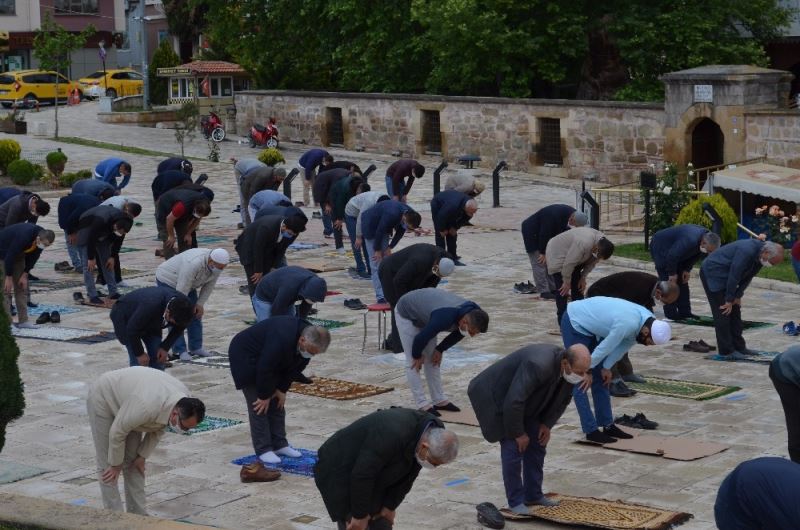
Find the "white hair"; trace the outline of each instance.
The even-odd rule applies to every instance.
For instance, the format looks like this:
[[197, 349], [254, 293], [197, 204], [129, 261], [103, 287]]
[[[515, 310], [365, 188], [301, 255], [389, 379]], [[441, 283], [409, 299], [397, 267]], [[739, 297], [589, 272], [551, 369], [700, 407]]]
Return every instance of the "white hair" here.
[[312, 326], [314, 325], [304, 328], [301, 335], [309, 345], [314, 346], [318, 348], [318, 353], [324, 353], [327, 349], [330, 343], [331, 338], [330, 333], [326, 328], [319, 326]]
[[766, 259], [770, 260], [780, 255], [783, 255], [784, 250], [782, 246], [777, 243], [773, 242], [765, 242], [762, 252], [766, 257]]
[[427, 430], [423, 436], [423, 440], [427, 443], [430, 456], [441, 464], [445, 464], [454, 461], [457, 456], [459, 443], [457, 436], [451, 431], [438, 427], [432, 427]]

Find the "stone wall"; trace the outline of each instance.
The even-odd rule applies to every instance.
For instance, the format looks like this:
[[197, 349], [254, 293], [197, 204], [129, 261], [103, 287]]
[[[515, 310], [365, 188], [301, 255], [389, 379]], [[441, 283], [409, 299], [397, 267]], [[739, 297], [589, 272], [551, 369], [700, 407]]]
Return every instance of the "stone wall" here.
[[639, 171], [663, 160], [663, 131], [664, 111], [661, 105], [631, 103], [433, 96], [276, 91], [249, 91], [236, 94], [237, 128], [246, 131], [253, 122], [264, 123], [269, 115], [275, 117], [284, 140], [303, 141], [310, 145], [329, 145], [326, 125], [330, 119], [330, 108], [342, 110], [344, 146], [349, 149], [386, 153], [401, 151], [403, 156], [419, 157], [426, 153], [423, 141], [423, 111], [439, 111], [442, 157], [451, 162], [464, 153], [482, 156], [481, 167], [493, 168], [499, 160], [506, 160], [514, 170], [535, 171], [542, 163], [540, 118], [559, 118], [562, 169], [549, 169], [547, 173], [578, 178], [594, 173], [600, 181], [613, 183], [634, 181]]
[[783, 110], [779, 111], [764, 111], [745, 114], [746, 134], [746, 154], [748, 159], [766, 157], [768, 163], [800, 169], [800, 110]]

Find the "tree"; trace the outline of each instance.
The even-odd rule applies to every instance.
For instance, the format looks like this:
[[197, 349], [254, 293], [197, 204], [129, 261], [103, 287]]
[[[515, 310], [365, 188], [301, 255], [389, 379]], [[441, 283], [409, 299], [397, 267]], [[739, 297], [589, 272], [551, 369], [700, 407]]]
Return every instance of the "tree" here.
[[[45, 15], [40, 28], [34, 38], [34, 55], [40, 63], [40, 68], [44, 70], [52, 70], [58, 72], [69, 71], [72, 61], [71, 53], [76, 50], [82, 48], [89, 37], [95, 33], [95, 29], [93, 25], [88, 26], [78, 33], [69, 32], [62, 26], [54, 22], [48, 10]], [[54, 99], [55, 119], [55, 138], [59, 138], [58, 109], [58, 96], [59, 76], [56, 76], [56, 95]]]
[[153, 104], [163, 105], [167, 103], [168, 99], [168, 79], [156, 76], [159, 68], [163, 68], [172, 67], [180, 65], [180, 59], [173, 49], [168, 39], [163, 39], [154, 53], [152, 60], [149, 66], [147, 74], [149, 78], [150, 99]]
[[187, 139], [192, 139], [197, 128], [199, 111], [197, 105], [192, 102], [185, 102], [176, 113], [175, 136], [176, 140], [179, 144], [181, 149], [181, 157], [184, 157], [184, 144]]
[[[0, 453], [4, 447], [6, 426], [12, 421], [21, 417], [25, 407], [24, 394], [18, 366], [19, 350], [15, 340], [10, 331], [11, 324], [8, 316], [5, 311], [0, 310]], [[4, 294], [0, 291], [0, 303]]]

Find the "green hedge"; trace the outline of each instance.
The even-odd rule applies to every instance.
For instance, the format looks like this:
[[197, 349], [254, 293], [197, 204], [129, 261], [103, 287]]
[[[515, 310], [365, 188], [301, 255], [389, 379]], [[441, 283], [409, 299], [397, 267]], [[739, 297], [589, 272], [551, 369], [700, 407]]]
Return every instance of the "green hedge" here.
[[[18, 366], [19, 350], [15, 340], [10, 331], [10, 320], [5, 311], [0, 310], [0, 453], [4, 447], [6, 426], [12, 421], [22, 416], [25, 405], [23, 389]], [[0, 289], [0, 303], [4, 294]]]
[[675, 224], [697, 224], [711, 229], [712, 225], [712, 221], [705, 213], [702, 208], [703, 203], [710, 203], [722, 219], [723, 223], [721, 238], [723, 243], [731, 242], [737, 240], [737, 226], [738, 218], [736, 214], [721, 194], [715, 194], [711, 196], [699, 196], [697, 200], [693, 200], [681, 210]]

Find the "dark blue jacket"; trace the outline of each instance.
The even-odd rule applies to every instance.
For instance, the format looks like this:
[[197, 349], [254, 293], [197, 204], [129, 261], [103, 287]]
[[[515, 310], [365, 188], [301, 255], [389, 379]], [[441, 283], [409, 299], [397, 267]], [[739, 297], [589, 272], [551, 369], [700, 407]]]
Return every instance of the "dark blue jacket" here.
[[575, 209], [565, 204], [555, 204], [544, 207], [535, 213], [524, 220], [521, 226], [521, 231], [524, 242], [526, 252], [530, 254], [537, 251], [541, 254], [545, 254], [546, 246], [550, 239], [568, 230], [568, 224], [570, 216], [575, 212]]
[[271, 316], [287, 315], [296, 301], [302, 301], [299, 316], [305, 319], [311, 308], [311, 304], [305, 303], [305, 298], [314, 302], [323, 302], [327, 291], [327, 282], [308, 269], [297, 266], [287, 266], [271, 271], [260, 280], [255, 291], [255, 296], [261, 300], [272, 304], [271, 309]]
[[653, 235], [650, 245], [650, 251], [657, 270], [668, 275], [676, 275], [682, 272], [691, 270], [693, 266], [703, 255], [699, 250], [701, 239], [709, 230], [702, 226], [691, 224], [675, 226], [658, 231]]
[[315, 170], [322, 162], [324, 157], [329, 154], [325, 149], [314, 148], [307, 151], [299, 158], [299, 165], [307, 171]]
[[381, 251], [385, 249], [382, 245], [384, 237], [390, 235], [394, 229], [394, 237], [388, 246], [393, 249], [403, 236], [405, 229], [402, 225], [402, 217], [404, 213], [410, 210], [410, 206], [395, 200], [387, 200], [379, 202], [361, 214], [362, 228], [362, 235], [365, 240], [374, 240], [374, 251]]
[[2, 204], [11, 198], [19, 195], [23, 192], [20, 189], [12, 187], [4, 187], [0, 189], [0, 204]]
[[99, 197], [102, 192], [107, 189], [111, 190], [112, 194], [116, 193], [116, 188], [110, 184], [97, 179], [82, 179], [75, 182], [72, 187], [71, 192], [74, 194], [87, 194]]
[[797, 530], [800, 516], [800, 465], [790, 460], [774, 457], [762, 457], [739, 464], [725, 479], [720, 486], [714, 509], [717, 526], [721, 530]]
[[434, 226], [437, 232], [453, 228], [457, 229], [465, 225], [471, 218], [464, 210], [464, 205], [473, 198], [464, 193], [456, 190], [445, 190], [435, 195], [430, 202], [432, 218]]
[[[37, 225], [29, 223], [19, 223], [0, 229], [0, 258], [4, 263], [5, 276], [13, 276], [14, 263], [16, 259], [32, 246], [39, 233], [43, 228]], [[37, 247], [32, 252], [25, 254], [25, 272], [29, 272], [35, 265], [42, 251]]]
[[[132, 348], [136, 356], [142, 355], [145, 351], [142, 341], [154, 336], [162, 337], [162, 320], [168, 304], [173, 298], [187, 298], [183, 294], [168, 286], [156, 286], [137, 289], [121, 297], [114, 305], [110, 314], [116, 336], [120, 343]], [[177, 338], [183, 334], [184, 328], [173, 326], [168, 335], [161, 342], [160, 349], [169, 350]]]
[[257, 323], [238, 333], [231, 341], [228, 350], [230, 369], [237, 390], [249, 386], [256, 386], [258, 399], [270, 399], [276, 390], [287, 392], [295, 376], [301, 373], [308, 364], [309, 360], [302, 357], [298, 352], [297, 344], [303, 330], [310, 325], [307, 321], [292, 316], [276, 316]]
[[315, 202], [323, 206], [331, 202], [329, 197], [331, 189], [335, 183], [351, 175], [350, 170], [341, 168], [329, 169], [327, 168], [318, 174], [314, 180], [312, 191], [313, 198]]
[[288, 217], [297, 214], [298, 211], [302, 212], [299, 208], [292, 206], [285, 206], [275, 205], [273, 206], [264, 206], [258, 209], [253, 221], [265, 216], [273, 216], [278, 215], [284, 217]]
[[[416, 359], [420, 358], [423, 350], [430, 340], [436, 337], [439, 333], [452, 330], [440, 343], [436, 346], [436, 351], [443, 352], [461, 341], [463, 337], [457, 327], [458, 322], [463, 316], [472, 311], [480, 308], [477, 304], [471, 301], [468, 301], [457, 307], [445, 307], [437, 309], [431, 312], [429, 320], [427, 324], [414, 338], [412, 348], [412, 356]], [[456, 329], [452, 329], [456, 325]]]
[[724, 245], [709, 255], [702, 264], [701, 269], [709, 288], [713, 292], [724, 291], [726, 303], [741, 297], [752, 279], [761, 269], [760, 256], [765, 243], [756, 239], [748, 240], [740, 240]]
[[162, 161], [158, 164], [156, 173], [159, 175], [171, 170], [183, 171], [183, 164], [189, 161], [185, 159], [178, 157], [172, 157]]
[[166, 192], [183, 184], [192, 181], [190, 176], [182, 171], [178, 170], [167, 170], [167, 171], [158, 173], [151, 185], [151, 189], [154, 201], [157, 201], [160, 196]]
[[95, 178], [113, 185], [117, 189], [121, 189], [127, 186], [130, 180], [131, 176], [130, 174], [123, 177], [122, 182], [117, 186], [117, 178], [121, 176], [120, 167], [125, 161], [119, 158], [109, 158], [100, 162], [95, 168]]
[[97, 206], [100, 204], [100, 199], [92, 195], [73, 193], [60, 199], [58, 205], [58, 224], [68, 235], [77, 232], [79, 225], [80, 216], [88, 210]]

